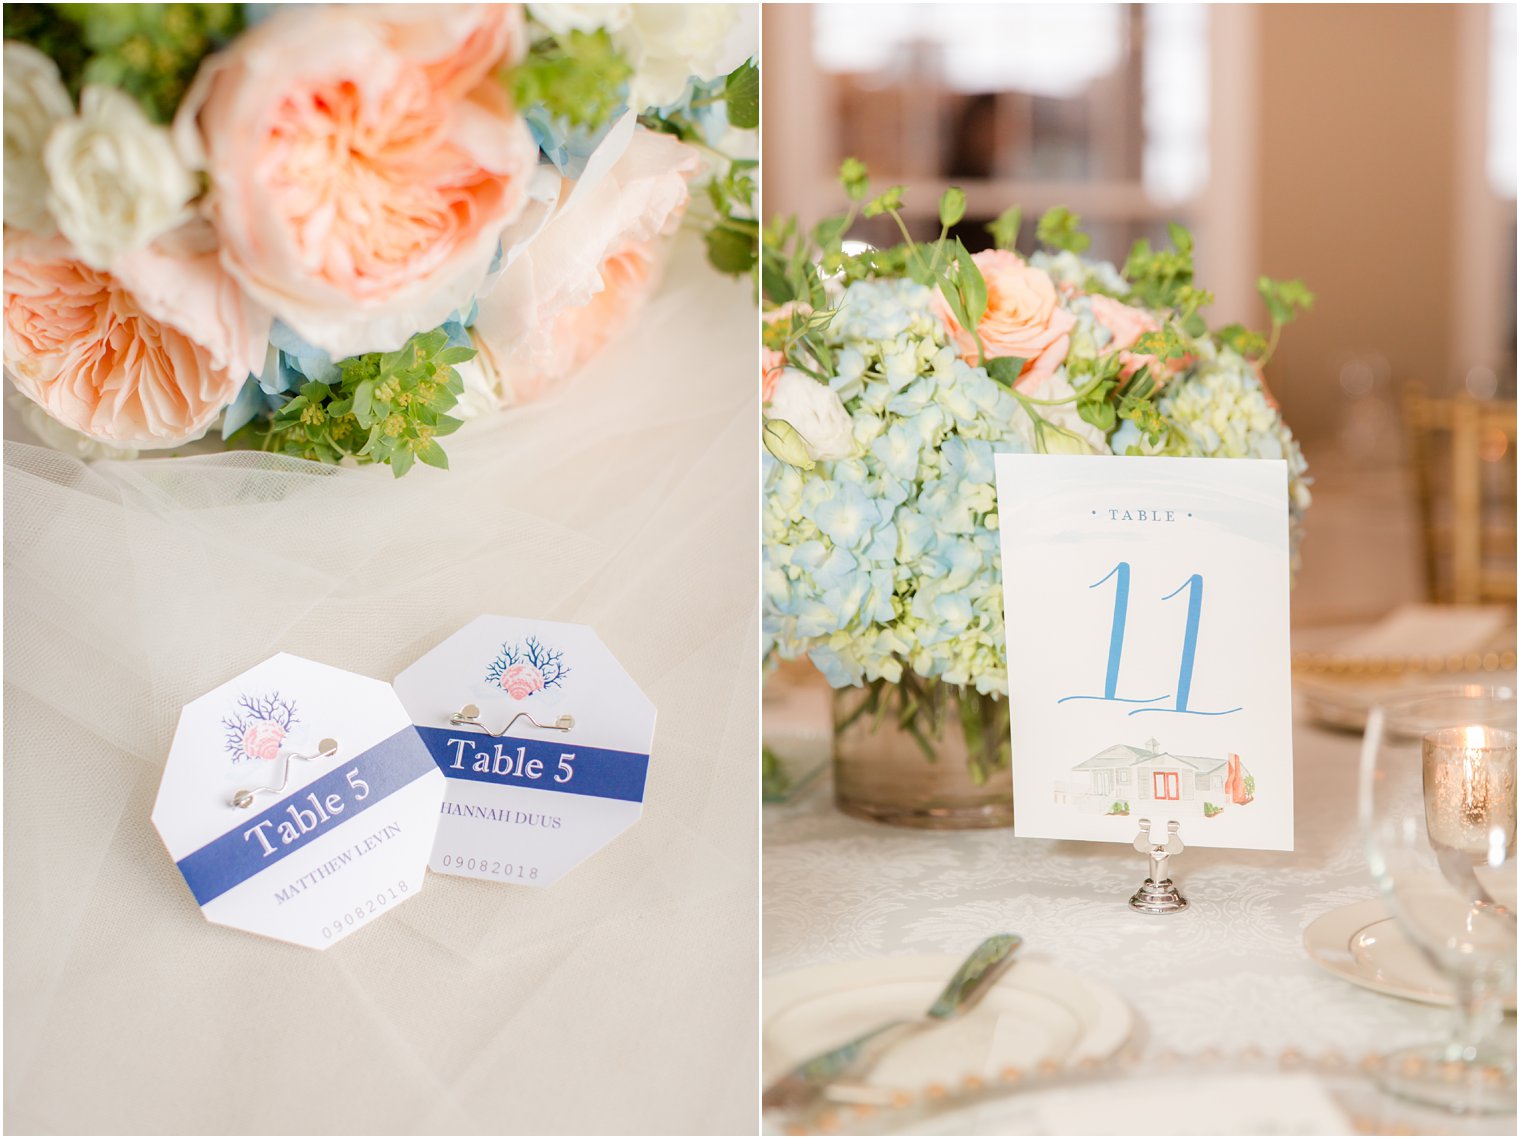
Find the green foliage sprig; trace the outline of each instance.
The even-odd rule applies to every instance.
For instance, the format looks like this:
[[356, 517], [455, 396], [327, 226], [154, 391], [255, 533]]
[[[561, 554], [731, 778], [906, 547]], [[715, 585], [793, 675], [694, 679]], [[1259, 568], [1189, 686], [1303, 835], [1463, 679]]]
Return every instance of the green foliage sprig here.
[[[1016, 357], [989, 358], [976, 330], [989, 304], [986, 282], [963, 242], [949, 237], [949, 229], [964, 218], [967, 199], [958, 188], [947, 189], [939, 204], [940, 235], [927, 245], [913, 241], [901, 213], [905, 189], [895, 185], [873, 196], [866, 167], [853, 157], [843, 162], [838, 176], [850, 208], [804, 231], [792, 218], [774, 221], [764, 232], [760, 279], [765, 297], [776, 306], [796, 301], [813, 315], [772, 322], [765, 333], [767, 346], [784, 353], [789, 364], [827, 383], [833, 371], [829, 350], [819, 333], [831, 313], [825, 281], [848, 283], [874, 277], [907, 277], [937, 290], [961, 327], [968, 331], [977, 345], [978, 360], [992, 379], [1008, 388], [1032, 419], [1037, 443], [1044, 450], [1069, 433], [1040, 414], [1040, 407], [1074, 404], [1080, 419], [1109, 434], [1123, 421], [1132, 421], [1152, 448], [1165, 448], [1178, 436], [1156, 404], [1162, 385], [1147, 364], [1123, 380], [1120, 353], [1068, 360], [1067, 373], [1075, 394], [1064, 399], [1042, 400], [1017, 391], [1016, 383], [1027, 361]], [[1170, 247], [1154, 249], [1144, 238], [1135, 243], [1121, 272], [1130, 286], [1122, 300], [1140, 303], [1160, 316], [1162, 326], [1138, 339], [1130, 351], [1163, 362], [1188, 359], [1209, 331], [1200, 312], [1214, 297], [1194, 283], [1194, 242], [1184, 226], [1169, 225]], [[1233, 324], [1213, 334], [1223, 345], [1263, 362], [1271, 356], [1283, 326], [1312, 307], [1314, 296], [1298, 281], [1276, 281], [1263, 277], [1257, 285], [1273, 323], [1267, 336]], [[1047, 248], [1081, 254], [1092, 244], [1077, 214], [1059, 205], [1038, 220], [1037, 237]], [[843, 240], [856, 218], [892, 217], [904, 241], [887, 249], [844, 252]], [[1016, 205], [987, 226], [999, 249], [1013, 250], [1024, 220]], [[1089, 274], [1086, 291], [1112, 294], [1112, 286]]]
[[334, 464], [349, 456], [361, 462], [387, 463], [398, 478], [417, 461], [446, 470], [449, 461], [438, 439], [457, 430], [463, 422], [448, 414], [456, 405], [465, 385], [454, 366], [475, 357], [475, 349], [450, 345], [447, 332], [439, 329], [416, 335], [398, 351], [357, 356], [338, 363], [338, 378], [332, 383], [309, 381], [278, 410], [266, 425], [246, 428], [262, 449]]
[[760, 122], [760, 92], [758, 67], [753, 60], [747, 60], [724, 79], [724, 96], [729, 124], [735, 128], [749, 130], [758, 129]]
[[[765, 232], [760, 278], [766, 298], [777, 305], [795, 301], [815, 311], [809, 320], [793, 315], [766, 328], [766, 345], [785, 354], [790, 365], [826, 382], [833, 371], [828, 349], [817, 332], [828, 322], [816, 314], [830, 309], [824, 282], [834, 278], [846, 283], [878, 276], [905, 276], [938, 291], [959, 324], [972, 336], [980, 363], [992, 379], [1006, 387], [1030, 416], [1040, 449], [1062, 448], [1071, 433], [1041, 414], [1040, 408], [1073, 404], [1081, 419], [1110, 434], [1122, 419], [1133, 421], [1152, 446], [1159, 446], [1174, 430], [1155, 405], [1160, 389], [1147, 366], [1123, 381], [1119, 353], [1068, 362], [1068, 375], [1075, 393], [1063, 399], [1039, 399], [1018, 391], [1016, 383], [1027, 361], [1016, 357], [988, 357], [977, 330], [988, 304], [987, 284], [966, 246], [948, 232], [965, 217], [966, 199], [959, 187], [946, 190], [939, 204], [940, 236], [928, 245], [913, 241], [901, 213], [905, 189], [895, 185], [873, 196], [866, 166], [851, 157], [843, 162], [838, 176], [850, 208], [804, 232], [791, 218], [774, 222]], [[1169, 361], [1190, 355], [1189, 338], [1205, 333], [1196, 311], [1212, 299], [1193, 285], [1192, 236], [1180, 226], [1172, 226], [1172, 249], [1152, 250], [1146, 241], [1137, 243], [1125, 268], [1137, 298], [1168, 315], [1161, 328], [1134, 349]], [[1040, 218], [1035, 232], [1045, 247], [1080, 254], [1092, 245], [1077, 213], [1055, 206]], [[843, 238], [860, 216], [893, 218], [903, 243], [887, 249], [846, 253]], [[1022, 227], [1022, 211], [1015, 205], [987, 226], [999, 248], [1013, 250]], [[790, 450], [779, 441], [773, 452], [783, 459]]]
[[202, 59], [234, 38], [245, 26], [241, 5], [206, 3], [134, 4], [43, 4], [5, 4], [3, 20], [4, 38], [31, 44], [58, 64], [65, 85], [76, 100], [84, 85], [98, 84], [119, 87], [135, 97], [151, 120], [167, 124], [172, 118]]
[[784, 799], [792, 787], [792, 780], [777, 754], [770, 747], [762, 747], [762, 799], [768, 802], [778, 802]]
[[756, 177], [758, 162], [752, 159], [730, 159], [725, 170], [708, 182], [706, 194], [714, 212], [704, 236], [709, 262], [719, 271], [729, 275], [748, 273], [757, 265], [760, 225], [754, 217], [757, 188]]
[[522, 107], [541, 105], [551, 116], [564, 119], [569, 125], [594, 131], [604, 126], [623, 103], [627, 81], [632, 77], [633, 69], [619, 52], [605, 28], [591, 31], [571, 30], [566, 35], [546, 37], [533, 44], [525, 58], [504, 77], [515, 105]]
[[1040, 242], [1048, 247], [1081, 254], [1091, 246], [1091, 237], [1080, 228], [1080, 217], [1064, 206], [1056, 206], [1048, 210], [1041, 218], [1037, 226], [1037, 236]]
[[757, 130], [760, 120], [759, 69], [751, 58], [723, 78], [696, 92], [684, 108], [644, 115], [640, 121], [648, 128], [669, 133], [707, 153], [715, 169], [705, 189], [710, 212], [693, 213], [693, 224], [701, 225], [709, 263], [721, 273], [736, 276], [753, 271], [759, 262], [761, 226], [757, 218], [758, 160], [732, 157], [709, 146], [697, 114], [704, 108], [722, 105], [729, 126], [743, 130]]
[[1151, 308], [1181, 308], [1193, 301], [1193, 310], [1208, 301], [1192, 291], [1194, 268], [1192, 235], [1183, 227], [1172, 222], [1168, 227], [1173, 248], [1153, 250], [1146, 238], [1136, 241], [1122, 270], [1137, 298]]
[[985, 227], [993, 237], [996, 248], [1007, 251], [1015, 251], [1022, 224], [1022, 208], [1015, 205], [1005, 210], [999, 217]]
[[1316, 296], [1299, 280], [1278, 281], [1262, 275], [1257, 282], [1257, 290], [1267, 307], [1272, 329], [1266, 334], [1252, 331], [1237, 323], [1228, 325], [1218, 331], [1216, 335], [1222, 343], [1263, 366], [1275, 352], [1283, 327], [1311, 309]]

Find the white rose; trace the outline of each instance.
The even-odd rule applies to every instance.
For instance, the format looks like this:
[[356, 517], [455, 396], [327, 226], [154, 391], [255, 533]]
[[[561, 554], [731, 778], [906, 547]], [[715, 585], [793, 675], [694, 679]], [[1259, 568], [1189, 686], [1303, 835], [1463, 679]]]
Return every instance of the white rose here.
[[197, 181], [175, 150], [169, 130], [151, 123], [133, 98], [116, 88], [90, 86], [83, 91], [79, 116], [56, 126], [46, 144], [44, 158], [51, 186], [49, 204], [58, 226], [85, 262], [102, 269], [119, 255], [145, 246], [191, 218], [190, 201], [197, 195]]
[[614, 34], [614, 42], [634, 69], [628, 103], [638, 113], [649, 107], [665, 107], [682, 99], [689, 79], [710, 80], [730, 73], [754, 52], [750, 5], [708, 4], [643, 4], [633, 4], [628, 24]]
[[765, 412], [766, 418], [783, 420], [792, 426], [803, 439], [815, 461], [848, 458], [856, 452], [852, 421], [839, 396], [826, 385], [816, 381], [796, 369], [786, 368], [778, 377], [772, 398]]
[[605, 27], [610, 33], [625, 27], [630, 17], [630, 4], [569, 4], [551, 3], [546, 4], [532, 4], [528, 6], [531, 17], [555, 35], [565, 35], [572, 31], [590, 32]]
[[35, 48], [7, 40], [3, 45], [4, 224], [48, 236], [56, 229], [47, 207], [47, 174], [43, 161], [43, 149], [55, 125], [73, 115], [73, 105], [53, 61]]

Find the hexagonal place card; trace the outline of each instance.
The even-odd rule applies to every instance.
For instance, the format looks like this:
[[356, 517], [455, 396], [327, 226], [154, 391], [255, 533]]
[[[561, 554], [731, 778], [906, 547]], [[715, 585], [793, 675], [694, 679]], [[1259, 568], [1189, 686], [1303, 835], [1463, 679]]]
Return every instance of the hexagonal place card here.
[[390, 685], [282, 652], [184, 706], [151, 818], [209, 921], [322, 950], [421, 891], [445, 783]]
[[637, 821], [641, 816], [656, 710], [591, 628], [582, 625], [482, 615], [438, 645], [395, 678], [395, 689], [448, 784], [431, 864], [433, 871], [532, 886], [549, 886]]

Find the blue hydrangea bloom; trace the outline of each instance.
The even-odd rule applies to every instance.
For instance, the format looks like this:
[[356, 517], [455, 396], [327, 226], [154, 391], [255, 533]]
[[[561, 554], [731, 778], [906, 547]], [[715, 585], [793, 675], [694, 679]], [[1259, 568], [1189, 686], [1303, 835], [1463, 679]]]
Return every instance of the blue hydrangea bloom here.
[[1065, 437], [1099, 453], [1281, 458], [1288, 461], [1295, 556], [1302, 515], [1309, 502], [1303, 455], [1248, 362], [1205, 337], [1195, 340], [1189, 367], [1169, 380], [1156, 406], [1175, 428], [1162, 443], [1151, 447], [1129, 420], [1108, 435], [1079, 419], [1074, 400], [1068, 368], [1081, 380], [1113, 341], [1081, 289], [1126, 296], [1130, 288], [1115, 268], [1061, 252], [1031, 258], [1072, 290], [1062, 302], [1074, 317], [1065, 363], [1031, 395], [1043, 403], [1027, 406], [980, 368], [967, 365], [951, 346], [930, 290], [904, 278], [857, 281], [843, 288], [833, 317], [818, 333], [831, 350], [834, 374], [824, 377], [851, 417], [854, 454], [804, 471], [764, 456], [763, 650], [787, 659], [806, 655], [835, 688], [901, 678], [904, 670], [1006, 696], [1007, 684], [994, 454], [1039, 449], [1031, 406]]

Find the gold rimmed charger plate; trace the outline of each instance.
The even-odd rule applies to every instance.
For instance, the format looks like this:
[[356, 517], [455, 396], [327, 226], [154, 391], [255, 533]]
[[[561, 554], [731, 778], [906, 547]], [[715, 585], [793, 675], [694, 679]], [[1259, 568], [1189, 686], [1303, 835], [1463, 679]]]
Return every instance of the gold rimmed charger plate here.
[[[1506, 648], [1482, 651], [1441, 655], [1363, 656], [1317, 651], [1293, 653], [1291, 660], [1295, 675], [1330, 677], [1355, 680], [1396, 678], [1408, 675], [1458, 677], [1474, 674], [1515, 671], [1517, 663], [1516, 651]], [[1513, 632], [1508, 639], [1513, 642]]]

